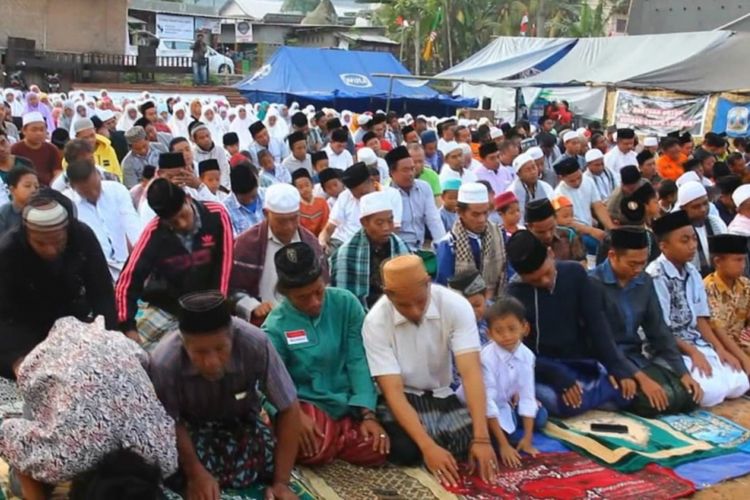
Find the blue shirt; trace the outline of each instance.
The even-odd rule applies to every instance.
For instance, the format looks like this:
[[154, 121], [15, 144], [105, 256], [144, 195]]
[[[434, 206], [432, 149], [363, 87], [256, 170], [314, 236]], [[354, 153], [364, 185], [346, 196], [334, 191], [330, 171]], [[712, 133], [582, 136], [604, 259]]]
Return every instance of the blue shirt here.
[[443, 207], [442, 206], [439, 210], [440, 217], [442, 221], [444, 228], [446, 232], [450, 231], [458, 218], [457, 212], [450, 212]]
[[431, 167], [435, 172], [439, 173], [442, 166], [444, 162], [444, 158], [441, 151], [437, 150], [435, 154], [431, 156], [425, 155], [425, 163]]
[[259, 192], [253, 204], [249, 205], [243, 205], [237, 200], [236, 196], [233, 192], [222, 201], [229, 214], [235, 238], [244, 231], [264, 220], [263, 205], [263, 195]]
[[401, 197], [403, 210], [401, 218], [401, 224], [398, 235], [412, 251], [420, 250], [425, 239], [425, 228], [429, 229], [433, 241], [439, 241], [446, 233], [439, 213], [435, 203], [431, 187], [424, 181], [415, 178], [412, 188], [407, 191], [393, 184], [390, 186], [398, 191]]
[[[439, 241], [435, 245], [437, 264], [437, 274], [434, 281], [442, 285], [447, 285], [448, 280], [454, 276], [455, 272], [455, 238], [453, 233], [449, 232]], [[477, 270], [481, 268], [481, 243], [480, 236], [467, 231], [469, 246], [472, 253]]]

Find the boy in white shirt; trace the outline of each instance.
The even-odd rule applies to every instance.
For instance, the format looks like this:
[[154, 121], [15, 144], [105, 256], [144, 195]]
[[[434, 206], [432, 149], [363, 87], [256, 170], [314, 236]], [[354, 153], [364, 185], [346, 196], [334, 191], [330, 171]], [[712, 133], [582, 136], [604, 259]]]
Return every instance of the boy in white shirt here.
[[[538, 452], [532, 443], [534, 429], [541, 429], [547, 422], [547, 411], [536, 401], [534, 372], [535, 354], [521, 342], [529, 334], [530, 328], [526, 318], [524, 306], [514, 297], [507, 297], [499, 300], [487, 311], [488, 335], [491, 341], [483, 347], [480, 354], [484, 381], [487, 393], [487, 416], [489, 429], [498, 446], [500, 458], [505, 466], [518, 468], [521, 463], [520, 451], [535, 456]], [[456, 391], [459, 398], [464, 401], [464, 389], [463, 385]]]

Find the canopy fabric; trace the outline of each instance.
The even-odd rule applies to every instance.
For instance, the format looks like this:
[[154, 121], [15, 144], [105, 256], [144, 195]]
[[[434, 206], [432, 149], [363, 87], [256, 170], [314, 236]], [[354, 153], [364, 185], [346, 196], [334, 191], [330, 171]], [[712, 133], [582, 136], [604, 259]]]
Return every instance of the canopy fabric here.
[[472, 80], [495, 81], [505, 79], [534, 68], [542, 64], [553, 62], [561, 57], [576, 44], [577, 40], [573, 38], [545, 38], [523, 37], [498, 37], [486, 47], [460, 63], [437, 75], [439, 77], [452, 77]]
[[251, 102], [265, 101], [290, 104], [293, 100], [304, 106], [311, 103], [317, 107], [326, 106], [360, 112], [380, 108], [385, 109], [389, 92], [391, 96], [390, 108], [398, 111], [439, 115], [454, 114], [457, 107], [476, 107], [477, 101], [473, 99], [454, 98], [440, 94], [428, 86], [408, 86], [395, 79], [391, 82], [388, 78], [370, 76], [377, 73], [410, 75], [407, 69], [390, 53], [295, 47], [282, 46], [278, 49], [267, 63], [253, 75], [234, 85]]
[[622, 87], [643, 88], [664, 88], [676, 91], [691, 93], [713, 93], [735, 91], [750, 91], [750, 66], [741, 62], [750, 44], [750, 33], [736, 33], [719, 46], [697, 54], [692, 57], [681, 62], [646, 73], [640, 75], [633, 79], [623, 83]]

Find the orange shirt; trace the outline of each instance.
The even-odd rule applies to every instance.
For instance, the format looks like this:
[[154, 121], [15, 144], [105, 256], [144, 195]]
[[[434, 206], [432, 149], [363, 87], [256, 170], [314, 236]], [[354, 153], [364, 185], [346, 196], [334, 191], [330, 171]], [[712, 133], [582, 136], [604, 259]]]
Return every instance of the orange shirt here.
[[680, 159], [676, 162], [666, 155], [661, 155], [656, 162], [657, 172], [661, 178], [675, 181], [684, 173], [683, 164], [688, 159], [686, 155], [680, 153]]
[[316, 196], [311, 203], [307, 203], [305, 200], [301, 200], [300, 207], [300, 224], [314, 234], [318, 236], [327, 224], [330, 210], [326, 200]]

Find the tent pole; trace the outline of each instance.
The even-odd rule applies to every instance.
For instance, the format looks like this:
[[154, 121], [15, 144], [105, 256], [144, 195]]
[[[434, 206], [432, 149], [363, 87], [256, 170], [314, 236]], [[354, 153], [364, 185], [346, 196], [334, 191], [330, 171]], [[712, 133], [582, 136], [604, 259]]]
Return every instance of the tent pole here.
[[521, 88], [517, 87], [515, 90], [515, 105], [514, 122], [517, 124], [520, 118], [519, 115], [520, 108], [521, 92]]
[[390, 110], [391, 100], [393, 85], [394, 78], [392, 74], [389, 78], [389, 88], [387, 97], [386, 108], [386, 114], [388, 114]]

